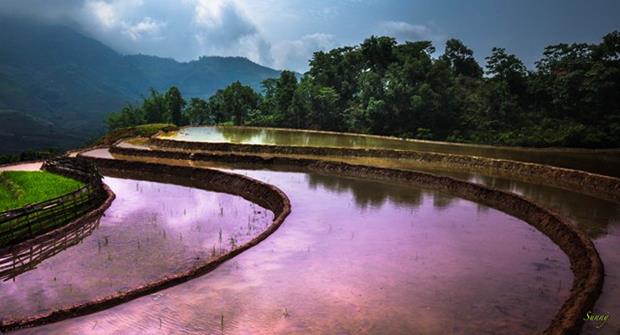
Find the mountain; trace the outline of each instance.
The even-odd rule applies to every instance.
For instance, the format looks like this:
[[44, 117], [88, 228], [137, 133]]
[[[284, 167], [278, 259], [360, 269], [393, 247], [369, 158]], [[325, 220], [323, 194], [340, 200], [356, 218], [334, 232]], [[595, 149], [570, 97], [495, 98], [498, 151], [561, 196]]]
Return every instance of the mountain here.
[[239, 79], [243, 84], [251, 86], [256, 90], [261, 91], [261, 82], [266, 79], [279, 76], [281, 72], [254, 63], [244, 57], [202, 57], [198, 60], [182, 63], [169, 59], [151, 56], [139, 55], [131, 55], [124, 57], [132, 67], [139, 70], [153, 87], [160, 90], [166, 90], [172, 85], [178, 86], [182, 93], [186, 96], [207, 98], [218, 90]]
[[[208, 97], [216, 91], [238, 80], [259, 90], [262, 80], [279, 76], [280, 72], [257, 64], [240, 57], [205, 57], [189, 62], [178, 62], [172, 59], [141, 55], [122, 55], [105, 45], [76, 31], [69, 27], [0, 16], [0, 110], [9, 110], [12, 118], [19, 113], [22, 121], [35, 125], [32, 129], [41, 132], [28, 134], [30, 140], [18, 136], [6, 123], [0, 123], [0, 154], [10, 152], [51, 147], [62, 148], [81, 144], [86, 140], [97, 136], [105, 130], [103, 121], [108, 113], [119, 110], [126, 103], [138, 102], [152, 88], [162, 91], [173, 85], [177, 85], [185, 97]], [[49, 130], [63, 135], [60, 141], [48, 141]]]
[[68, 134], [58, 129], [50, 122], [35, 118], [28, 114], [11, 110], [0, 110], [0, 152], [7, 153], [16, 153], [33, 149], [62, 148], [67, 148], [83, 141], [79, 136]]

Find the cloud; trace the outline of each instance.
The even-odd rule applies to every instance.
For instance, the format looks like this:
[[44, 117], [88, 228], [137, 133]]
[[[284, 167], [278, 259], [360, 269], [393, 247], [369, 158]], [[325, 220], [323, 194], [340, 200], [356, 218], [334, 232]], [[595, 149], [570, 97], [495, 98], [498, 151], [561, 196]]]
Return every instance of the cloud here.
[[87, 15], [89, 14], [93, 16], [105, 29], [110, 29], [114, 27], [118, 22], [118, 15], [115, 10], [115, 6], [111, 4], [104, 1], [89, 1], [84, 5], [84, 9]]
[[379, 24], [379, 33], [395, 37], [401, 42], [408, 41], [416, 41], [423, 40], [440, 41], [445, 38], [428, 25], [416, 24], [412, 24], [401, 21], [384, 21]]
[[257, 27], [249, 18], [241, 7], [235, 1], [211, 0], [203, 0], [197, 2], [194, 15], [194, 23], [197, 29], [194, 35], [195, 39], [199, 44], [203, 54], [235, 55], [242, 55], [256, 62], [268, 65], [272, 65], [272, 58], [269, 52], [269, 44], [260, 32]]
[[130, 54], [139, 53], [170, 57], [183, 61], [195, 59], [203, 55], [244, 56], [253, 61], [272, 66], [271, 46], [244, 9], [241, 1], [232, 0], [162, 0], [158, 1], [136, 0], [32, 0], [28, 1], [14, 0], [1, 0], [0, 5], [0, 14], [15, 16], [22, 16], [69, 25], [123, 53]]
[[159, 38], [162, 30], [166, 28], [167, 24], [168, 23], [155, 20], [149, 17], [146, 17], [141, 21], [133, 25], [128, 26], [123, 32], [132, 40], [135, 41], [148, 36], [152, 38]]
[[74, 18], [88, 34], [124, 53], [142, 53], [174, 58], [180, 60], [192, 60], [204, 55], [244, 56], [254, 61], [269, 65], [271, 58], [264, 44], [268, 44], [255, 25], [245, 13], [236, 1], [216, 0], [164, 0], [155, 2], [142, 0], [84, 0], [79, 14]]
[[334, 35], [321, 33], [315, 33], [313, 34], [305, 35], [299, 39], [282, 41], [276, 44], [274, 44], [271, 50], [274, 58], [274, 65], [279, 68], [306, 69], [308, 66], [308, 62], [312, 57], [313, 53], [320, 50], [325, 50], [333, 48], [336, 44]]
[[[189, 61], [206, 55], [233, 56], [242, 56], [260, 64], [277, 68], [304, 71], [308, 68], [308, 61], [315, 51], [330, 49], [340, 44], [332, 34], [316, 32], [321, 30], [334, 31], [335, 17], [347, 12], [339, 8], [340, 3], [317, 2], [304, 4], [283, 0], [250, 1], [244, 0], [46, 0], [0, 0], [0, 15], [18, 15], [68, 25], [124, 54], [146, 54], [172, 58], [182, 61]], [[317, 19], [321, 26], [317, 29], [310, 27]], [[349, 38], [349, 42], [359, 42], [357, 38]]]

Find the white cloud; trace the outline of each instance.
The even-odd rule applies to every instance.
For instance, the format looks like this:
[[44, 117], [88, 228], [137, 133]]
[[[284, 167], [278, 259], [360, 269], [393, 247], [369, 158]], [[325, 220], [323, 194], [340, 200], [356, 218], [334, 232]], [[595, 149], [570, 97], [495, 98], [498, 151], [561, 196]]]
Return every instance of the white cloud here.
[[332, 48], [336, 45], [334, 36], [330, 34], [318, 33], [306, 35], [299, 39], [282, 41], [273, 45], [271, 49], [274, 60], [274, 66], [278, 68], [301, 69], [306, 69], [308, 66], [308, 62], [312, 57], [313, 53], [320, 50], [326, 50]]
[[229, 11], [233, 13], [237, 10], [233, 2], [218, 0], [199, 0], [196, 5], [195, 16], [195, 20], [197, 24], [205, 26], [212, 29], [217, 29], [223, 25], [223, 20], [224, 12]]
[[125, 28], [123, 32], [131, 39], [135, 41], [145, 36], [148, 36], [152, 38], [159, 38], [161, 32], [167, 25], [167, 23], [155, 20], [149, 17], [145, 17], [143, 20], [133, 25], [130, 25]]
[[255, 62], [270, 66], [272, 65], [272, 58], [269, 53], [270, 45], [263, 35], [240, 4], [241, 2], [221, 0], [197, 0], [195, 4], [193, 23], [195, 27], [194, 40], [198, 43], [200, 55], [244, 56]]
[[239, 3], [233, 0], [163, 0], [159, 1], [129, 0], [83, 0], [81, 9], [72, 15], [86, 33], [124, 53], [142, 53], [174, 58], [180, 60], [192, 60], [204, 55], [243, 56], [266, 65], [271, 65], [270, 45]]
[[85, 4], [85, 10], [92, 14], [104, 28], [110, 29], [114, 27], [117, 23], [117, 16], [114, 9], [114, 6], [104, 1], [92, 1]]
[[397, 38], [400, 42], [409, 41], [429, 40], [434, 41], [439, 41], [443, 39], [442, 35], [438, 33], [434, 29], [427, 25], [417, 24], [412, 24], [401, 21], [384, 21], [379, 24], [379, 33], [388, 35]]

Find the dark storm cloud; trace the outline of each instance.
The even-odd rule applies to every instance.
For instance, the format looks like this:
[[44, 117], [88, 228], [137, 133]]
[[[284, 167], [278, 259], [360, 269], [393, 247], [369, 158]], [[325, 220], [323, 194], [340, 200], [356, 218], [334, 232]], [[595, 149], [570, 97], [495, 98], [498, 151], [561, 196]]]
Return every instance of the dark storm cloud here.
[[195, 59], [203, 55], [240, 55], [268, 65], [272, 64], [271, 46], [261, 34], [256, 26], [234, 1], [204, 0], [172, 0], [154, 1], [132, 0], [66, 0], [56, 1], [34, 0], [27, 1], [10, 0], [0, 2], [0, 15], [18, 16], [58, 23], [68, 24], [124, 53], [145, 53], [185, 60]]
[[439, 50], [443, 50], [443, 42], [448, 38], [459, 38], [472, 49], [481, 63], [493, 47], [504, 47], [520, 57], [531, 67], [546, 45], [563, 42], [597, 42], [605, 33], [620, 29], [616, 13], [620, 12], [620, 1], [614, 0], [583, 1], [579, 0], [531, 0], [509, 1], [481, 0], [460, 1], [412, 0], [208, 0], [0, 0], [0, 15], [23, 16], [70, 25], [123, 53], [140, 53], [171, 57], [181, 60], [194, 59], [203, 55], [233, 55], [244, 56], [265, 65], [304, 71], [313, 51], [345, 45], [355, 45], [371, 35], [392, 35], [400, 41], [431, 40]]

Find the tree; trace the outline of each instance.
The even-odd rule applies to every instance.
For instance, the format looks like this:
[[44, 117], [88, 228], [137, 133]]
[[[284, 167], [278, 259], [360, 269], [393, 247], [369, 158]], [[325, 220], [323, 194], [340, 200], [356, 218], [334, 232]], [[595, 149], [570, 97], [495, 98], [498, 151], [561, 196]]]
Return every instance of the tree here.
[[527, 74], [527, 69], [523, 63], [513, 54], [507, 54], [505, 48], [493, 48], [491, 56], [487, 57], [487, 73], [494, 78], [505, 81], [508, 83], [510, 91], [518, 94], [524, 92], [526, 84], [525, 81]]
[[528, 74], [525, 65], [513, 54], [507, 54], [504, 48], [493, 48], [491, 56], [487, 57], [487, 72], [491, 77], [487, 82], [487, 93], [486, 97], [488, 101], [487, 108], [487, 115], [497, 122], [495, 128], [514, 128], [516, 124], [519, 120], [523, 120], [523, 115], [529, 101], [527, 92], [528, 84]]
[[176, 125], [184, 125], [184, 120], [182, 112], [183, 108], [186, 103], [182, 97], [181, 93], [176, 86], [171, 86], [167, 92], [165, 97], [166, 101], [167, 109], [166, 121], [172, 123]]
[[394, 38], [385, 36], [379, 37], [372, 36], [365, 40], [360, 46], [361, 54], [364, 60], [364, 64], [369, 68], [371, 68], [380, 73], [384, 72], [387, 68], [395, 59], [394, 48], [396, 45], [396, 41]]
[[464, 76], [476, 78], [481, 78], [483, 73], [482, 69], [473, 56], [473, 51], [465, 46], [459, 39], [449, 39], [446, 43], [444, 54], [440, 57], [449, 63], [452, 71], [457, 76]]
[[251, 111], [257, 109], [260, 97], [255, 93], [251, 87], [242, 85], [238, 80], [222, 91], [218, 91], [216, 95], [221, 95], [221, 99], [217, 102], [219, 107], [224, 111], [224, 115], [232, 118], [235, 125], [243, 125], [245, 119]]
[[613, 31], [603, 37], [603, 41], [599, 45], [595, 47], [594, 52], [594, 58], [601, 61], [615, 63], [616, 66], [620, 60], [620, 31]]
[[128, 127], [144, 123], [144, 117], [142, 109], [138, 107], [128, 104], [121, 111], [114, 113], [110, 114], [106, 121], [109, 130], [112, 130], [120, 128]]
[[150, 93], [149, 97], [143, 98], [142, 109], [144, 113], [144, 121], [147, 123], [160, 123], [166, 121], [167, 108], [168, 108], [165, 97], [154, 89], [150, 89]]
[[271, 125], [283, 127], [298, 127], [299, 121], [296, 116], [291, 114], [291, 107], [297, 86], [297, 79], [295, 73], [288, 71], [283, 71], [278, 79], [268, 79], [262, 82], [265, 94], [260, 107], [262, 111], [269, 111], [270, 117], [268, 118]]
[[280, 77], [276, 82], [274, 98], [274, 103], [276, 108], [275, 112], [277, 116], [275, 120], [279, 120], [280, 126], [291, 127], [299, 126], [299, 119], [297, 115], [292, 115], [290, 107], [297, 87], [297, 80], [295, 74], [290, 71], [283, 71]]
[[209, 112], [209, 107], [208, 102], [200, 98], [191, 98], [191, 99], [186, 111], [190, 124], [195, 125], [214, 124], [213, 116]]

